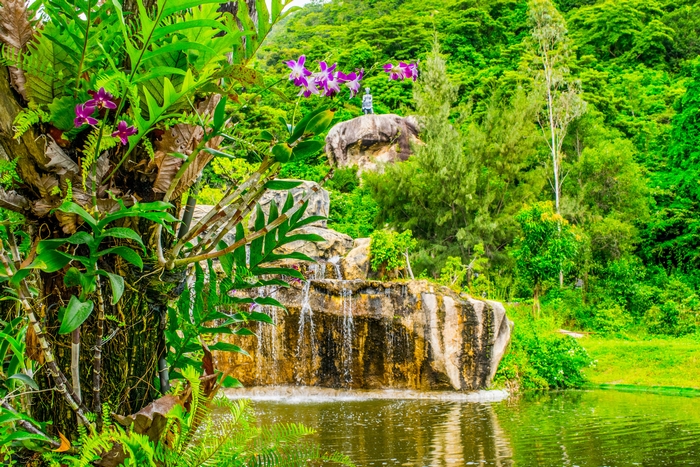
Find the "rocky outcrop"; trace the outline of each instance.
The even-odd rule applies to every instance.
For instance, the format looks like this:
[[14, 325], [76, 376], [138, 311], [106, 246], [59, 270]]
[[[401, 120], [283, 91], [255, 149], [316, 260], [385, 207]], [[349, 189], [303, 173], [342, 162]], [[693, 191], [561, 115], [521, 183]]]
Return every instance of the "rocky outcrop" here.
[[[269, 214], [270, 203], [274, 200], [280, 210], [283, 206], [287, 198], [287, 195], [290, 191], [296, 202], [311, 192], [311, 195], [308, 201], [308, 206], [303, 217], [319, 216], [328, 217], [330, 210], [330, 200], [329, 193], [324, 189], [320, 187], [318, 183], [311, 181], [305, 181], [300, 185], [290, 190], [267, 190], [259, 201], [260, 206], [265, 214]], [[322, 227], [326, 227], [326, 219], [310, 224], [313, 226]], [[249, 227], [252, 228], [255, 220], [255, 211], [250, 215]]]
[[335, 257], [341, 257], [347, 254], [353, 248], [353, 239], [349, 236], [331, 229], [317, 227], [312, 225], [303, 227], [294, 231], [294, 234], [315, 234], [320, 236], [325, 240], [320, 242], [297, 241], [286, 244], [275, 250], [279, 253], [301, 252], [316, 260], [328, 260]]
[[367, 170], [375, 171], [380, 170], [384, 164], [406, 160], [411, 154], [411, 143], [417, 141], [418, 127], [417, 121], [412, 117], [402, 117], [393, 114], [377, 115], [371, 114], [358, 117], [335, 125], [329, 132], [326, 138], [326, 152], [331, 163], [339, 167], [347, 167], [358, 166], [360, 172]]
[[272, 308], [261, 310], [271, 315], [277, 326], [261, 325], [253, 329], [260, 337], [231, 336], [229, 341], [249, 351], [251, 356], [227, 353], [219, 353], [219, 365], [247, 386], [298, 384], [336, 388], [402, 388], [424, 390], [474, 390], [488, 387], [510, 338], [512, 324], [506, 317], [502, 305], [496, 302], [462, 298], [449, 289], [424, 281], [395, 282], [331, 280], [323, 279], [294, 285], [288, 289], [260, 292], [269, 294], [287, 306], [288, 312]]
[[354, 241], [352, 250], [341, 260], [341, 265], [343, 277], [348, 280], [364, 280], [368, 279], [370, 270], [370, 248], [371, 238], [361, 238]]

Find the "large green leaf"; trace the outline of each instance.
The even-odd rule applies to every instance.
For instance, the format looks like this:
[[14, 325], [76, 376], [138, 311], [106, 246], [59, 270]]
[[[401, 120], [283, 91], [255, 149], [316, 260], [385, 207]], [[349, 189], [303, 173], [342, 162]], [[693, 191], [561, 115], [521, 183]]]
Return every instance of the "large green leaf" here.
[[50, 250], [41, 253], [36, 256], [30, 267], [41, 270], [48, 273], [56, 272], [66, 266], [70, 262], [70, 258], [56, 251]]
[[12, 375], [7, 379], [12, 379], [20, 381], [26, 385], [38, 391], [39, 387], [35, 381], [29, 376], [25, 374], [21, 373], [17, 373], [17, 374]]
[[83, 302], [76, 297], [72, 296], [64, 312], [63, 317], [59, 331], [59, 334], [66, 334], [71, 332], [78, 328], [89, 316], [92, 312], [95, 304], [90, 300]]
[[110, 284], [112, 292], [112, 299], [111, 304], [114, 305], [117, 303], [123, 294], [124, 290], [124, 279], [119, 275], [107, 272], [108, 271], [100, 270], [99, 269], [97, 273], [109, 279]]
[[117, 227], [108, 229], [103, 232], [102, 237], [110, 237], [122, 239], [128, 239], [138, 243], [141, 247], [145, 249], [143, 242], [140, 235], [133, 230], [129, 228], [121, 227]]
[[113, 254], [117, 255], [121, 257], [128, 262], [132, 264], [140, 269], [143, 269], [143, 262], [139, 254], [131, 248], [123, 246], [117, 246], [119, 247], [114, 247], [103, 250], [98, 253], [98, 256], [103, 256]]
[[211, 346], [209, 346], [210, 350], [240, 353], [244, 355], [249, 356], [248, 352], [236, 345], [228, 343], [222, 342], [218, 342]]

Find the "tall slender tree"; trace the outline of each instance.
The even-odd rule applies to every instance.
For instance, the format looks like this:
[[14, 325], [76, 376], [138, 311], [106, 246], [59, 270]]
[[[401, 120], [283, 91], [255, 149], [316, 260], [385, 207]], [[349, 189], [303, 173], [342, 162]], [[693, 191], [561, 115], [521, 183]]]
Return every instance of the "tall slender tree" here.
[[[550, 151], [552, 164], [552, 178], [551, 183], [554, 194], [556, 214], [560, 214], [562, 186], [565, 175], [562, 170], [564, 156], [563, 145], [570, 124], [586, 111], [586, 102], [582, 99], [580, 82], [571, 78], [568, 64], [570, 60], [571, 42], [567, 34], [566, 21], [550, 0], [531, 0], [529, 4], [529, 24], [532, 29], [531, 40], [533, 52], [533, 75], [544, 96], [544, 115], [540, 118], [539, 123]], [[563, 270], [560, 268], [560, 286], [563, 285]]]

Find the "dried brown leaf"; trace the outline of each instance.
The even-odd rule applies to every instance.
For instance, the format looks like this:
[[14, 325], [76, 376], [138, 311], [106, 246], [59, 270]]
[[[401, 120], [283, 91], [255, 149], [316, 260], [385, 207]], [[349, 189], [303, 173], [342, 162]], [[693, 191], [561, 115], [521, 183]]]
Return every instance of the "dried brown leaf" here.
[[59, 211], [55, 211], [56, 218], [57, 218], [64, 233], [70, 235], [76, 232], [78, 225], [78, 216], [74, 214], [70, 213], [66, 213]]
[[55, 196], [52, 193], [54, 189], [59, 186], [59, 181], [54, 177], [50, 175], [43, 175], [39, 180], [36, 185], [42, 198], [51, 198]]
[[81, 173], [78, 164], [67, 155], [53, 139], [49, 138], [46, 148], [46, 156], [50, 159], [46, 167], [59, 175], [64, 175], [68, 174], [77, 176]]
[[[33, 29], [27, 18], [27, 10], [25, 0], [4, 0], [0, 9], [0, 41], [4, 42], [9, 48], [14, 49], [14, 52], [18, 57], [20, 52], [32, 38], [33, 33]], [[12, 86], [26, 99], [25, 79], [23, 71], [13, 67], [9, 67]]]
[[9, 210], [21, 213], [25, 212], [30, 209], [30, 204], [28, 199], [13, 190], [9, 191], [5, 191], [4, 189], [0, 188], [0, 206]]
[[[204, 132], [201, 127], [184, 124], [177, 124], [163, 134], [162, 139], [155, 144], [155, 157], [153, 162], [158, 168], [158, 173], [154, 185], [154, 193], [166, 193], [183, 162], [180, 158], [171, 156], [172, 153], [180, 153], [188, 157], [204, 137]], [[186, 179], [190, 182], [186, 183], [187, 188], [197, 177], [211, 158], [206, 152], [207, 156], [200, 154], [186, 171], [178, 185], [178, 190], [182, 193], [180, 189]], [[212, 114], [222, 96], [214, 95], [201, 102], [197, 107], [197, 113], [203, 117]], [[203, 157], [210, 157], [203, 165], [199, 159]]]
[[33, 213], [38, 217], [42, 217], [49, 214], [50, 210], [57, 208], [60, 204], [60, 199], [57, 203], [53, 203], [47, 200], [43, 199], [39, 199], [33, 203], [31, 208]]
[[114, 414], [113, 417], [117, 422], [126, 427], [130, 427], [135, 433], [148, 435], [151, 440], [155, 440], [159, 439], [166, 424], [167, 420], [167, 414], [177, 405], [183, 405], [182, 400], [178, 397], [171, 395], [166, 395], [154, 401], [135, 414], [125, 416]]

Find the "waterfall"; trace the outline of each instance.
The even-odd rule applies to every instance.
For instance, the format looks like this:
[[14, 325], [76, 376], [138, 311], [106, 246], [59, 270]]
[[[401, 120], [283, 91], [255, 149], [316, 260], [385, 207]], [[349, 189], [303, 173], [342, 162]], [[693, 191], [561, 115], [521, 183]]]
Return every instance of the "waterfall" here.
[[[311, 281], [307, 280], [304, 284], [302, 292], [302, 307], [300, 313], [298, 334], [297, 351], [296, 353], [297, 361], [300, 365], [296, 373], [295, 377], [297, 384], [304, 384], [304, 378], [303, 374], [305, 369], [308, 368], [311, 374], [314, 363], [317, 359], [317, 349], [315, 341], [315, 329], [313, 321], [313, 312], [310, 305], [309, 296]], [[304, 341], [305, 331], [307, 327], [307, 321], [309, 332], [309, 341], [311, 348], [311, 362], [308, 361], [309, 353], [305, 348]]]
[[342, 291], [342, 310], [343, 314], [342, 323], [342, 334], [343, 338], [342, 347], [343, 379], [347, 386], [352, 382], [352, 348], [354, 331], [353, 312], [353, 301], [352, 290], [348, 289], [344, 287]]
[[394, 353], [394, 337], [393, 320], [389, 318], [384, 318], [385, 332], [386, 350], [384, 364], [384, 373], [387, 379], [385, 383], [390, 387], [393, 385]]
[[335, 273], [336, 279], [339, 280], [343, 280], [343, 279], [340, 266], [340, 257], [338, 256], [334, 256], [328, 260], [329, 263], [333, 265]]

